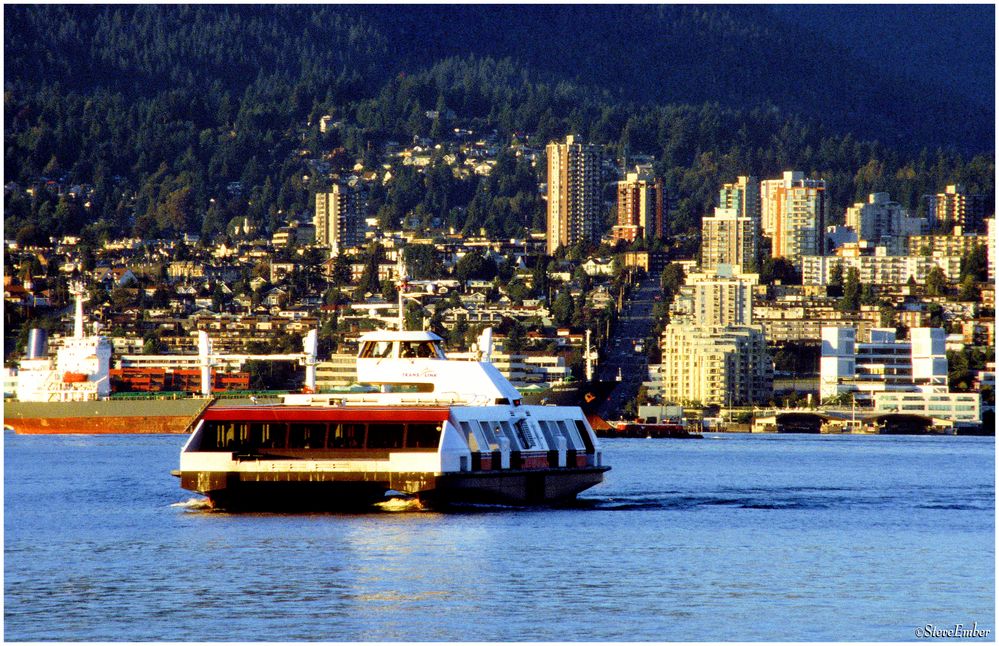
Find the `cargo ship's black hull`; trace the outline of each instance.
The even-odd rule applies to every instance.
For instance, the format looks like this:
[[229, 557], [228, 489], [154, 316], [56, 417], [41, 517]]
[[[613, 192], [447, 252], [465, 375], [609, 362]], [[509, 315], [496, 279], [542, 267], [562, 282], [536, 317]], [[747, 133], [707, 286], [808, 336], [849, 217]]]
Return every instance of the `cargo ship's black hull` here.
[[628, 423], [624, 424], [609, 425], [605, 428], [598, 429], [594, 426], [594, 430], [598, 437], [607, 438], [646, 438], [669, 439], [700, 439], [704, 437], [699, 433], [692, 433], [679, 424], [661, 424]]
[[522, 392], [524, 404], [545, 404], [563, 406], [579, 406], [587, 415], [596, 414], [599, 408], [608, 398], [619, 382], [615, 381], [594, 381], [567, 382], [554, 384], [548, 389], [534, 391]]

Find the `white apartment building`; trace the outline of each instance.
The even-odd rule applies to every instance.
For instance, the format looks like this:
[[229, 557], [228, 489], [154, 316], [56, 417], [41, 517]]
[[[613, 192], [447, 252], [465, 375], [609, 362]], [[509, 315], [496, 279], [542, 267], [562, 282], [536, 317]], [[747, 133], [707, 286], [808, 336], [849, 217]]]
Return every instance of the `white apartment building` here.
[[986, 238], [987, 242], [988, 262], [988, 280], [994, 284], [996, 280], [995, 272], [996, 236], [996, 219], [994, 217], [986, 219], [987, 230], [987, 234]]
[[851, 327], [823, 327], [820, 366], [820, 397], [824, 400], [845, 393], [857, 393], [857, 403], [873, 403], [873, 394], [877, 392], [898, 391], [915, 391], [920, 387], [928, 387], [947, 393], [948, 366], [946, 352], [946, 332], [941, 328], [911, 328], [909, 341], [898, 341], [894, 329], [874, 328], [870, 330], [868, 342], [858, 342], [856, 329]]
[[[516, 388], [531, 386], [547, 386], [553, 383], [561, 382], [571, 378], [571, 370], [562, 355], [551, 355], [515, 353], [508, 353], [504, 350], [495, 347], [489, 360]], [[451, 360], [478, 360], [478, 352], [449, 352], [447, 356]]]
[[728, 265], [719, 265], [715, 271], [691, 273], [685, 277], [685, 284], [677, 295], [671, 308], [671, 317], [678, 322], [685, 320], [702, 325], [750, 325], [753, 321], [753, 287], [759, 283], [759, 275], [742, 273], [735, 267]]
[[770, 237], [774, 236], [779, 210], [778, 192], [794, 184], [804, 180], [804, 173], [800, 171], [785, 171], [782, 178], [776, 179], [764, 180], [760, 182], [761, 229], [763, 234]]
[[757, 221], [751, 217], [740, 215], [740, 208], [733, 207], [729, 208], [716, 208], [713, 216], [702, 218], [701, 268], [706, 271], [713, 271], [720, 265], [737, 265], [744, 271], [749, 271], [755, 263], [758, 253]]
[[933, 267], [940, 267], [948, 280], [957, 281], [960, 274], [961, 256], [934, 256], [930, 257], [907, 255], [897, 256], [889, 255], [884, 247], [877, 248], [874, 255], [862, 255], [854, 244], [837, 250], [836, 256], [802, 256], [801, 265], [803, 285], [827, 285], [835, 267], [841, 266], [844, 277], [851, 268], [858, 270], [861, 284], [884, 285], [904, 285], [911, 279], [920, 284], [924, 283], [926, 276]]
[[761, 217], [760, 184], [755, 176], [739, 176], [734, 183], [724, 183], [719, 193], [719, 206], [723, 209], [735, 209], [738, 216], [751, 218], [758, 226]]
[[[536, 354], [509, 353], [497, 348], [491, 356], [491, 361], [498, 370], [517, 387], [549, 384], [563, 381], [571, 377], [571, 370], [566, 364], [564, 357], [560, 355], [553, 356]], [[355, 354], [334, 354], [326, 361], [318, 362], [316, 386], [320, 392], [342, 388], [357, 384], [356, 359]], [[452, 360], [478, 360], [478, 354], [473, 352], [448, 352], [448, 358]]]
[[805, 180], [800, 184], [778, 191], [778, 213], [772, 245], [772, 257], [784, 257], [790, 260], [795, 267], [800, 269], [802, 255], [825, 255], [825, 224], [828, 214], [828, 203], [826, 199], [824, 180]]
[[762, 326], [707, 326], [688, 323], [672, 323], [665, 328], [662, 338], [662, 362], [659, 369], [662, 396], [667, 403], [692, 403], [726, 405], [742, 405], [767, 402], [773, 394], [773, 364], [768, 352]]
[[910, 217], [909, 211], [898, 203], [891, 200], [888, 193], [870, 193], [867, 202], [858, 202], [846, 210], [845, 225], [857, 233], [859, 240], [887, 247], [892, 254], [905, 254], [906, 240], [909, 236], [921, 234], [927, 225], [924, 219]]

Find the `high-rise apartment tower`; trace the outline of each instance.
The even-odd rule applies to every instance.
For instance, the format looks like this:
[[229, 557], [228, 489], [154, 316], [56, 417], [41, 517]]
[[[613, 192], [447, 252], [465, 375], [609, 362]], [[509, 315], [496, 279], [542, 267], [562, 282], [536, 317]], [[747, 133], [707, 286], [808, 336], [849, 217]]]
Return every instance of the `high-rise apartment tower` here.
[[314, 221], [316, 232], [316, 244], [329, 246], [335, 255], [344, 249], [361, 244], [361, 225], [362, 219], [360, 197], [356, 190], [340, 185], [334, 185], [329, 192], [317, 193]]
[[617, 223], [613, 228], [613, 239], [632, 242], [639, 238], [649, 240], [662, 238], [664, 230], [664, 191], [662, 179], [654, 177], [650, 169], [646, 167], [637, 167], [635, 172], [627, 172], [626, 179], [617, 183]]
[[825, 231], [829, 208], [823, 179], [805, 179], [802, 172], [789, 171], [779, 180], [766, 180], [761, 183], [761, 201], [764, 231], [769, 227], [772, 238], [772, 257], [784, 257], [790, 260], [797, 269], [801, 269], [803, 255], [825, 256]]
[[561, 246], [569, 246], [582, 242], [595, 242], [600, 234], [598, 225], [601, 210], [600, 179], [600, 151], [597, 145], [577, 143], [573, 135], [569, 135], [564, 143], [552, 142], [546, 147], [548, 168], [547, 199], [547, 252], [550, 256]]

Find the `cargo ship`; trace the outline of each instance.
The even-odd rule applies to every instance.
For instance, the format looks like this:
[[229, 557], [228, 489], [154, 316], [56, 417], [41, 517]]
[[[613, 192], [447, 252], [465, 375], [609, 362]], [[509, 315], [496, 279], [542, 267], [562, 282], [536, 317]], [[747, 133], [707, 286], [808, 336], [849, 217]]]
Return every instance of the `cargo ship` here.
[[615, 381], [581, 380], [575, 381], [556, 382], [544, 388], [530, 389], [522, 389], [523, 401], [529, 404], [548, 404], [562, 406], [577, 406], [581, 408], [588, 414], [595, 414], [599, 408], [608, 398], [619, 383]]
[[468, 503], [523, 505], [563, 503], [602, 481], [607, 469], [599, 442], [580, 407], [529, 405], [491, 362], [491, 330], [484, 331], [479, 343], [479, 361], [447, 360], [440, 337], [430, 332], [384, 331], [362, 335], [357, 362], [358, 380], [378, 388], [378, 392], [351, 394], [287, 394], [282, 405], [213, 406], [202, 413], [180, 455], [179, 469], [174, 471], [182, 487], [206, 496], [215, 508], [230, 510], [319, 510], [367, 506], [393, 498], [406, 498], [436, 507]]
[[86, 434], [187, 433], [198, 416], [213, 401], [209, 399], [188, 397], [175, 399], [113, 399], [82, 401], [50, 402], [4, 402], [4, 426], [20, 434]]
[[607, 438], [639, 438], [662, 439], [702, 439], [703, 435], [696, 432], [691, 432], [685, 424], [673, 423], [650, 423], [638, 421], [631, 422], [627, 421], [608, 422], [605, 427], [597, 430], [597, 436]]
[[[110, 434], [163, 433], [188, 434], [200, 414], [213, 403], [212, 366], [226, 356], [212, 353], [211, 342], [205, 332], [199, 332], [199, 354], [196, 358], [201, 372], [201, 393], [174, 393], [112, 394], [110, 363], [112, 348], [108, 339], [98, 334], [84, 334], [83, 285], [74, 283], [70, 291], [76, 298], [73, 336], [63, 339], [53, 358], [49, 356], [47, 336], [41, 329], [30, 330], [26, 354], [17, 371], [16, 401], [4, 401], [4, 426], [20, 434]], [[313, 329], [304, 338], [304, 352], [300, 355], [263, 355], [258, 358], [302, 361], [306, 366], [306, 382], [314, 387], [317, 335]], [[244, 355], [252, 359], [259, 355]]]
[[578, 406], [591, 418], [597, 415], [598, 410], [620, 383], [620, 377], [616, 381], [598, 380], [593, 377], [596, 354], [591, 348], [590, 339], [591, 333], [587, 329], [584, 352], [586, 380], [568, 380], [553, 383], [543, 387], [532, 387], [520, 389], [524, 402], [530, 404], [551, 404], [561, 406]]

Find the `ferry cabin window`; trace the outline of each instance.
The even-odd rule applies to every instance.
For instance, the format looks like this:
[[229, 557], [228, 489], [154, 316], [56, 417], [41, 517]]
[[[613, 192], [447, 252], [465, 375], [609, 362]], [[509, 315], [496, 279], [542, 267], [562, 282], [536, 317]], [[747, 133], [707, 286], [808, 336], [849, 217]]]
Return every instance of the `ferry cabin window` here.
[[363, 448], [365, 441], [365, 425], [357, 423], [333, 424], [330, 429], [329, 447], [337, 449], [350, 449]]
[[408, 424], [406, 431], [406, 448], [431, 448], [436, 449], [440, 443], [441, 426], [433, 424]]
[[470, 451], [475, 452], [482, 451], [480, 442], [469, 421], [460, 421], [459, 425], [468, 445]]
[[562, 434], [567, 438], [568, 448], [577, 450], [584, 450], [584, 446], [575, 428], [568, 427], [563, 420], [558, 420], [556, 423]]
[[285, 424], [271, 423], [251, 423], [249, 426], [249, 446], [252, 448], [284, 448], [286, 428]]
[[420, 342], [401, 342], [400, 357], [405, 358], [441, 359], [442, 355], [438, 346], [433, 341], [424, 341]]
[[501, 423], [508, 437], [511, 433], [515, 434], [523, 449], [530, 449], [533, 445], [532, 437], [529, 430], [526, 427], [526, 423], [524, 420], [520, 420], [511, 427], [510, 423], [505, 421]]
[[307, 449], [320, 449], [325, 448], [325, 443], [326, 425], [322, 423], [293, 423], [289, 425], [288, 440], [288, 448]]
[[500, 421], [499, 425], [503, 434], [510, 439], [511, 447], [514, 450], [521, 450], [530, 448], [530, 443], [528, 439], [522, 436], [519, 432], [515, 434], [509, 422], [505, 421]]
[[379, 341], [375, 342], [366, 342], [362, 348], [360, 355], [360, 358], [385, 358], [391, 356], [392, 346], [392, 342], [388, 341]]
[[488, 443], [489, 450], [494, 451], [499, 450], [499, 446], [498, 439], [493, 430], [495, 424], [494, 422], [480, 421], [479, 425], [482, 433]]
[[367, 448], [372, 449], [399, 448], [403, 447], [404, 429], [402, 424], [368, 424]]
[[237, 422], [222, 422], [210, 422], [210, 427], [203, 432], [203, 442], [204, 450], [236, 451], [248, 446], [248, 424]]
[[538, 424], [550, 450], [554, 450], [557, 448], [555, 440], [555, 434], [547, 421], [539, 420]]
[[585, 445], [587, 453], [594, 453], [595, 448], [589, 435], [582, 421], [577, 419], [575, 422], [576, 429], [578, 433]]

